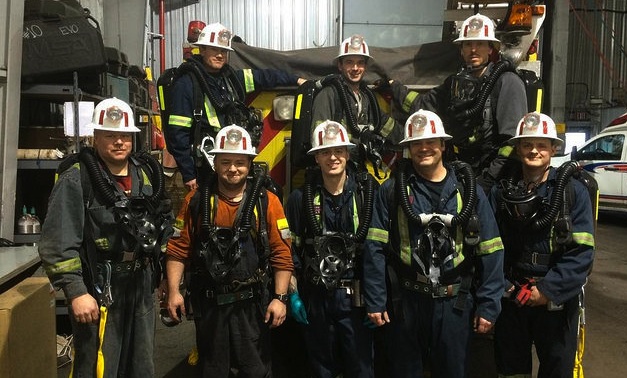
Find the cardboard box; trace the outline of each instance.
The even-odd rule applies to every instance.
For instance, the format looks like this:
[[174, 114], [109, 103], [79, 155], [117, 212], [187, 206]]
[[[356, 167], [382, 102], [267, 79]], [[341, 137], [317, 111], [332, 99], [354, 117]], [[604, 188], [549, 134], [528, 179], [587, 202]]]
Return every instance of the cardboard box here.
[[29, 277], [0, 295], [0, 377], [7, 378], [32, 377], [57, 377], [55, 312], [55, 298], [51, 291], [51, 287], [46, 277]]

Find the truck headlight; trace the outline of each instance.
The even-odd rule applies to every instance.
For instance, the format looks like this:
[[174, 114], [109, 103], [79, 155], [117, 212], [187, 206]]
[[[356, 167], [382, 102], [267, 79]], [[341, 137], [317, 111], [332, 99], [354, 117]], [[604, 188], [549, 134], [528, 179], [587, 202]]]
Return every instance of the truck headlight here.
[[273, 107], [274, 119], [278, 121], [287, 121], [292, 120], [293, 116], [294, 106], [294, 95], [281, 95], [273, 98]]

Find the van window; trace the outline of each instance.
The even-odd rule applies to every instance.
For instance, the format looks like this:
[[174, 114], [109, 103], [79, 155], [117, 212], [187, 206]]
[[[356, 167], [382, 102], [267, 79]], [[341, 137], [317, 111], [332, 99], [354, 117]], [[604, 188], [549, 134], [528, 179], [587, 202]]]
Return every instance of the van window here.
[[621, 159], [625, 136], [621, 134], [615, 134], [602, 137], [595, 140], [581, 149], [577, 154], [577, 160], [619, 160]]

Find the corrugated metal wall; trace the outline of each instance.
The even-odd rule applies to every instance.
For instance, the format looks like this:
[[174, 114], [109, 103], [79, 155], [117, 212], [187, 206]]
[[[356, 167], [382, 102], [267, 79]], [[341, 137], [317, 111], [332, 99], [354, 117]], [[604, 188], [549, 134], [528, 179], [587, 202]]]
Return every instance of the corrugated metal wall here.
[[[342, 2], [337, 0], [202, 0], [196, 2], [187, 0], [166, 1], [165, 27], [166, 43], [166, 63], [168, 67], [179, 64], [182, 58], [182, 44], [186, 41], [188, 23], [196, 19], [207, 23], [220, 22], [242, 38], [246, 43], [254, 46], [278, 50], [289, 50], [338, 44], [338, 21]], [[152, 7], [153, 11], [152, 30], [158, 31], [158, 3], [153, 0]], [[153, 46], [155, 56], [158, 57], [158, 41]], [[158, 61], [154, 63], [158, 66]]]
[[570, 0], [569, 47], [567, 82], [567, 108], [577, 107], [581, 101], [588, 101], [583, 106], [589, 105], [589, 98], [600, 98], [606, 103], [617, 100], [621, 91], [615, 88], [625, 88], [626, 81], [627, 7], [627, 1], [621, 0]]

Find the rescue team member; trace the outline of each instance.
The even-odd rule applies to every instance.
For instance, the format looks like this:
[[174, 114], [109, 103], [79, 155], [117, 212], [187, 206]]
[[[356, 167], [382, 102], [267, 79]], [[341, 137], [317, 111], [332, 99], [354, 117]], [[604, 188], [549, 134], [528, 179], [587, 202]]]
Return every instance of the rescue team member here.
[[[219, 23], [213, 23], [204, 27], [196, 43], [200, 50], [200, 54], [192, 56], [187, 62], [195, 65], [208, 89], [208, 93], [201, 91], [204, 101], [200, 114], [195, 115], [195, 87], [201, 83], [195, 83], [190, 74], [181, 76], [172, 86], [169, 124], [164, 129], [168, 150], [173, 156], [182, 174], [185, 186], [191, 190], [197, 187], [194, 156], [199, 157], [197, 151], [192, 151], [191, 145], [199, 145], [200, 140], [194, 140], [197, 132], [203, 137], [207, 135], [214, 137], [220, 128], [233, 123], [248, 122], [249, 110], [244, 104], [246, 95], [256, 90], [284, 86], [301, 84], [306, 80], [279, 70], [268, 69], [262, 70], [247, 69], [235, 70], [228, 64], [229, 52], [233, 50], [231, 46], [232, 32]], [[196, 117], [200, 117], [202, 131], [196, 129]]]
[[[422, 377], [424, 369], [431, 370], [431, 377], [467, 377], [467, 361], [466, 357], [472, 329], [479, 333], [489, 332], [499, 314], [503, 285], [503, 248], [496, 223], [486, 196], [477, 186], [471, 169], [467, 164], [458, 162], [453, 166], [444, 164], [442, 158], [445, 148], [444, 141], [450, 139], [437, 115], [431, 111], [420, 110], [410, 116], [405, 125], [405, 137], [400, 144], [409, 150], [411, 158], [402, 160], [391, 178], [384, 182], [375, 197], [373, 218], [364, 247], [364, 288], [367, 314], [376, 326], [385, 326], [389, 371], [391, 377]], [[386, 269], [390, 284], [386, 286]]]
[[[402, 125], [396, 125], [395, 120], [380, 110], [374, 93], [363, 80], [368, 68], [368, 64], [372, 58], [367, 43], [361, 35], [352, 35], [341, 43], [338, 56], [334, 60], [340, 74], [329, 78], [331, 85], [325, 85], [315, 97], [312, 107], [312, 131], [319, 124], [327, 120], [332, 120], [347, 126], [352, 142], [366, 144], [373, 138], [388, 140], [390, 144], [397, 144], [402, 138]], [[364, 161], [363, 153], [359, 158]], [[359, 155], [353, 154], [355, 159]]]
[[[392, 83], [394, 97], [409, 114], [419, 109], [431, 110], [438, 114], [443, 121], [446, 130], [452, 137], [451, 142], [459, 159], [470, 164], [478, 176], [478, 180], [487, 192], [498, 179], [503, 166], [511, 152], [511, 146], [505, 142], [514, 135], [517, 121], [527, 112], [527, 101], [525, 85], [521, 79], [514, 71], [510, 62], [504, 59], [496, 63], [490, 62], [490, 57], [497, 54], [500, 48], [500, 41], [495, 37], [492, 19], [480, 14], [476, 14], [464, 20], [459, 36], [454, 42], [461, 46], [461, 55], [465, 65], [457, 74], [449, 76], [442, 84], [418, 96], [417, 92], [409, 92], [407, 88], [396, 82]], [[481, 98], [485, 100], [483, 104]]]
[[356, 146], [349, 141], [346, 129], [338, 122], [326, 121], [316, 127], [311, 138], [312, 147], [307, 153], [314, 155], [317, 166], [309, 169], [304, 187], [291, 192], [287, 203], [286, 212], [292, 234], [294, 259], [298, 261], [298, 291], [290, 295], [293, 315], [303, 326], [312, 377], [373, 377], [373, 342], [372, 331], [364, 322], [366, 316], [361, 297], [362, 263], [362, 244], [367, 232], [372, 213], [372, 200], [375, 190], [374, 179], [367, 173], [357, 173], [354, 169], [348, 168], [349, 150]]
[[85, 377], [138, 377], [155, 376], [153, 359], [155, 318], [153, 290], [155, 277], [153, 266], [172, 231], [171, 222], [173, 217], [170, 210], [163, 209], [163, 174], [159, 163], [147, 154], [132, 154], [134, 135], [141, 130], [135, 126], [133, 112], [129, 106], [118, 98], [102, 100], [95, 108], [91, 125], [94, 130], [94, 148], [84, 148], [75, 163], [60, 174], [49, 199], [47, 216], [43, 225], [39, 245], [39, 253], [45, 270], [55, 288], [62, 289], [68, 302], [74, 341], [72, 376]]
[[509, 174], [508, 180], [492, 189], [491, 199], [496, 212], [505, 248], [506, 298], [502, 300], [503, 310], [495, 325], [495, 345], [498, 373], [505, 377], [532, 377], [532, 345], [534, 345], [539, 361], [538, 377], [572, 377], [577, 343], [579, 296], [593, 261], [594, 246], [592, 206], [586, 186], [570, 177], [576, 168], [572, 164], [556, 169], [550, 166], [551, 158], [563, 142], [557, 136], [554, 120], [544, 114], [530, 113], [520, 120], [514, 138], [515, 152], [521, 162], [517, 172]]
[[[289, 230], [282, 206], [277, 196], [263, 187], [266, 178], [265, 174], [255, 173], [254, 179], [248, 179], [255, 153], [248, 133], [240, 126], [232, 125], [221, 129], [216, 136], [215, 147], [209, 150], [211, 143], [207, 136], [201, 145], [207, 160], [213, 154], [215, 173], [207, 165], [199, 173], [207, 177], [200, 182], [199, 188], [189, 193], [177, 218], [180, 236], [171, 238], [167, 248], [168, 309], [171, 317], [177, 320], [188, 310], [178, 289], [186, 265], [190, 264], [190, 288], [200, 366], [204, 377], [228, 377], [230, 369], [236, 369], [242, 377], [269, 377], [271, 373], [269, 328], [280, 326], [285, 319], [288, 287], [293, 268]], [[271, 274], [273, 280], [270, 299], [267, 291]]]

